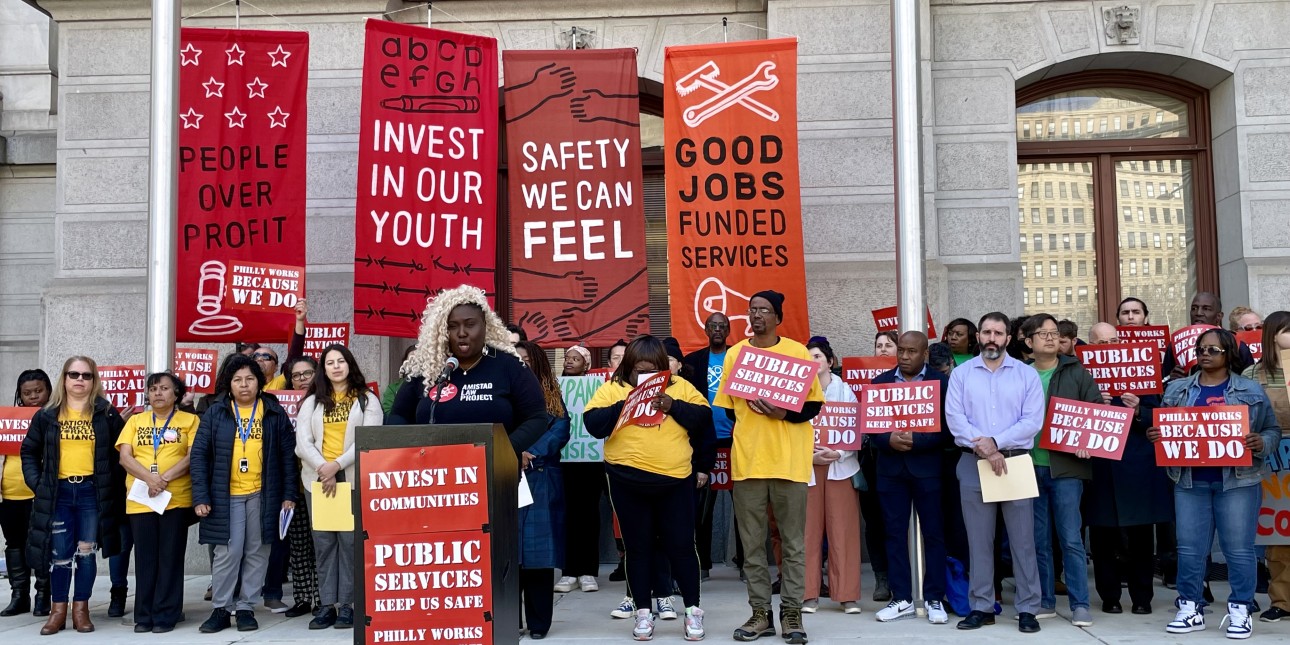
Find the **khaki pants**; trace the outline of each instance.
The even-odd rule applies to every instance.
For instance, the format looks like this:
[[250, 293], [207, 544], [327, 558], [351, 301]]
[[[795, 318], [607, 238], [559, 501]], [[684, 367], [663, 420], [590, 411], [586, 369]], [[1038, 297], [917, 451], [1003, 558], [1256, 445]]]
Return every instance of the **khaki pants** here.
[[806, 531], [806, 581], [805, 598], [818, 600], [822, 579], [823, 537], [828, 536], [828, 571], [830, 598], [838, 603], [859, 601], [861, 593], [861, 550], [860, 511], [858, 494], [850, 479], [828, 480], [829, 465], [815, 465], [816, 485], [808, 488]]
[[1272, 605], [1286, 611], [1290, 611], [1290, 546], [1284, 545], [1266, 547], [1266, 559], [1270, 574], [1270, 581], [1268, 593]]
[[768, 509], [773, 512], [782, 542], [783, 559], [781, 565], [781, 608], [801, 608], [805, 586], [805, 527], [808, 484], [778, 479], [747, 479], [733, 483], [734, 510], [740, 538], [744, 546], [744, 569], [750, 606], [754, 609], [771, 609], [771, 581], [767, 559], [766, 546], [768, 527]]

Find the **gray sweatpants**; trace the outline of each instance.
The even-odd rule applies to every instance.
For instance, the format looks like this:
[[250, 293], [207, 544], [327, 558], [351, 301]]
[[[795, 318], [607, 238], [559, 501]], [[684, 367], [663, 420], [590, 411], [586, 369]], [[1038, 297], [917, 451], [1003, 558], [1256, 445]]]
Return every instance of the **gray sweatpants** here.
[[[353, 566], [355, 542], [355, 535], [353, 531], [345, 532], [321, 531], [312, 531], [319, 582], [320, 603], [324, 607], [340, 604], [353, 604], [354, 571]], [[307, 503], [312, 503], [312, 493], [306, 493]]]
[[[214, 608], [224, 608], [230, 611], [251, 610], [260, 602], [270, 554], [270, 545], [261, 543], [261, 495], [257, 493], [244, 496], [232, 496], [230, 500], [230, 540], [228, 545], [215, 545], [212, 567], [212, 602]], [[234, 600], [234, 594], [238, 584], [239, 572], [241, 580], [240, 594]]]
[[1014, 576], [1017, 588], [1015, 606], [1017, 613], [1037, 614], [1041, 603], [1041, 591], [1034, 538], [1034, 520], [1031, 499], [986, 504], [982, 500], [981, 483], [977, 465], [978, 459], [973, 455], [963, 454], [955, 470], [960, 483], [960, 494], [970, 553], [970, 602], [972, 610], [993, 613], [994, 599], [994, 563], [997, 513], [1002, 511], [1011, 550]]

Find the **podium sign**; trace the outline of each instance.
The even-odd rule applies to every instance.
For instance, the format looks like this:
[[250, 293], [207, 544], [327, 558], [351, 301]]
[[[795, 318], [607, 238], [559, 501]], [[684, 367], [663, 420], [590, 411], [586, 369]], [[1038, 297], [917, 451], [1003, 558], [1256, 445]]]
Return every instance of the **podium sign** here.
[[519, 616], [517, 504], [519, 465], [503, 427], [478, 425], [437, 425], [357, 428], [356, 540], [356, 608], [361, 612], [354, 636], [356, 645], [431, 642], [455, 644], [516, 643]]

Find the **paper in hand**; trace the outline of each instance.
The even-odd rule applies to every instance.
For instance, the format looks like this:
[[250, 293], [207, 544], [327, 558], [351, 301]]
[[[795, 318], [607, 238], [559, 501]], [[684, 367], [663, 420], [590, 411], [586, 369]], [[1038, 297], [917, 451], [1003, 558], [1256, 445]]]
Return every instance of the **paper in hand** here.
[[294, 515], [294, 508], [285, 508], [280, 511], [279, 530], [279, 540], [285, 540], [286, 538], [289, 526]]
[[525, 473], [522, 470], [518, 488], [518, 508], [523, 508], [534, 503], [534, 501], [531, 490], [527, 481]]
[[146, 482], [140, 479], [135, 479], [131, 487], [127, 497], [128, 500], [142, 504], [158, 514], [164, 513], [172, 497], [171, 491], [164, 490], [155, 497], [150, 496], [148, 486]]
[[991, 503], [1020, 500], [1035, 498], [1039, 495], [1033, 462], [1030, 454], [1023, 454], [1014, 457], [1006, 458], [1006, 473], [1002, 475], [995, 475], [988, 460], [980, 459], [977, 463], [984, 503]]

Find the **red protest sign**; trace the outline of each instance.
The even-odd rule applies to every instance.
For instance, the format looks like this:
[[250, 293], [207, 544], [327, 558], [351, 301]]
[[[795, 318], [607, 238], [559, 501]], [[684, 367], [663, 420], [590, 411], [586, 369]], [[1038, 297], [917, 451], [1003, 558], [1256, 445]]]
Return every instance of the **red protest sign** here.
[[300, 403], [307, 394], [305, 390], [270, 390], [266, 393], [274, 395], [290, 417], [293, 427], [296, 425], [296, 417], [298, 413]]
[[633, 49], [582, 49], [547, 51], [507, 50], [503, 52], [508, 159], [521, 170], [510, 177], [509, 209], [513, 319], [529, 331], [530, 339], [547, 347], [567, 347], [578, 343], [606, 347], [619, 338], [631, 338], [649, 331], [648, 285], [636, 54]]
[[597, 368], [589, 370], [586, 374], [588, 376], [598, 376], [607, 382], [612, 375], [612, 370], [608, 368]]
[[477, 528], [469, 531], [443, 531], [416, 535], [372, 533], [363, 542], [364, 555], [365, 613], [369, 620], [365, 632], [372, 643], [401, 642], [490, 643], [493, 588], [490, 536], [487, 531]]
[[239, 261], [232, 261], [230, 265], [229, 288], [226, 292], [225, 306], [237, 310], [267, 312], [293, 312], [298, 300], [304, 297], [304, 271], [302, 267]]
[[2, 406], [0, 410], [0, 455], [20, 455], [21, 444], [26, 436], [31, 419], [40, 408], [36, 407], [22, 407]]
[[372, 381], [367, 383], [368, 388], [379, 400], [381, 396], [378, 382]]
[[[872, 310], [872, 314], [877, 332], [897, 331], [899, 329], [898, 314], [898, 307], [893, 306]], [[928, 308], [926, 314], [927, 324], [927, 328], [926, 332], [929, 338], [935, 339], [937, 336], [930, 308]]]
[[1224, 406], [1160, 408], [1154, 409], [1154, 426], [1159, 429], [1161, 437], [1155, 444], [1157, 466], [1251, 466], [1252, 456], [1245, 446], [1244, 439], [1249, 430], [1248, 408], [1242, 405]]
[[1136, 342], [1134, 343], [1106, 344], [1077, 346], [1075, 350], [1080, 362], [1095, 380], [1102, 391], [1113, 396], [1119, 396], [1127, 392], [1138, 394], [1158, 394], [1163, 392], [1161, 369], [1162, 361], [1157, 344], [1150, 342]]
[[615, 431], [628, 425], [643, 426], [656, 426], [662, 423], [665, 414], [654, 405], [655, 400], [666, 388], [672, 373], [667, 370], [657, 373], [644, 380], [628, 394], [621, 413], [614, 428]]
[[98, 371], [104, 390], [104, 397], [121, 413], [141, 411], [148, 403], [147, 401], [145, 384], [147, 373], [144, 365], [122, 365], [118, 366], [99, 366]]
[[498, 60], [496, 39], [370, 18], [366, 23], [360, 113], [354, 268], [354, 333], [416, 338], [427, 299], [442, 289], [468, 284], [493, 295], [495, 285], [498, 156]]
[[1170, 334], [1169, 327], [1162, 325], [1144, 325], [1142, 326], [1116, 326], [1117, 336], [1121, 343], [1144, 342], [1152, 342], [1156, 344], [1162, 357], [1169, 349]]
[[1196, 342], [1203, 333], [1211, 329], [1219, 329], [1212, 325], [1199, 324], [1189, 326], [1176, 331], [1170, 339], [1177, 365], [1188, 372], [1196, 365]]
[[1262, 330], [1255, 330], [1237, 333], [1236, 336], [1238, 343], [1244, 343], [1249, 349], [1254, 361], [1261, 360], [1263, 353]]
[[477, 530], [489, 523], [487, 501], [487, 466], [484, 446], [459, 444], [453, 445], [371, 450], [362, 454], [364, 476], [359, 483], [363, 529], [372, 534], [396, 534], [403, 535], [439, 531]]
[[306, 323], [305, 328], [305, 341], [303, 353], [320, 361], [322, 350], [329, 345], [336, 344], [348, 346], [350, 337], [350, 323]]
[[846, 357], [842, 359], [843, 379], [851, 388], [858, 398], [863, 386], [868, 384], [881, 373], [894, 369], [897, 365], [897, 357], [885, 357], [869, 356], [867, 357]]
[[836, 450], [860, 450], [863, 437], [857, 430], [858, 422], [858, 404], [846, 402], [826, 402], [817, 416], [811, 420], [815, 433], [815, 444]]
[[280, 342], [295, 321], [290, 309], [232, 308], [233, 264], [268, 259], [298, 268], [305, 264], [306, 216], [306, 157], [309, 36], [307, 32], [184, 28], [181, 32], [179, 79], [179, 125], [178, 233], [176, 311], [178, 341], [205, 343], [242, 341]]
[[744, 344], [734, 362], [730, 374], [724, 380], [721, 392], [730, 396], [750, 400], [764, 398], [781, 407], [800, 412], [813, 383], [817, 377], [818, 366], [814, 361], [798, 359]]
[[860, 433], [911, 432], [939, 432], [941, 428], [941, 386], [939, 381], [903, 382], [888, 384], [870, 384], [865, 386], [860, 397]]
[[1040, 443], [1041, 448], [1059, 452], [1074, 453], [1086, 449], [1092, 457], [1099, 457], [1117, 461], [1121, 460], [1134, 411], [1129, 408], [1070, 400], [1055, 397], [1050, 399]]
[[716, 451], [716, 457], [711, 475], [710, 483], [712, 490], [732, 490], [730, 448], [718, 448]]
[[176, 348], [173, 368], [175, 375], [181, 379], [190, 392], [204, 394], [213, 394], [218, 354], [217, 350], [207, 349], [196, 349]]

